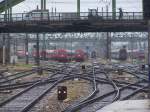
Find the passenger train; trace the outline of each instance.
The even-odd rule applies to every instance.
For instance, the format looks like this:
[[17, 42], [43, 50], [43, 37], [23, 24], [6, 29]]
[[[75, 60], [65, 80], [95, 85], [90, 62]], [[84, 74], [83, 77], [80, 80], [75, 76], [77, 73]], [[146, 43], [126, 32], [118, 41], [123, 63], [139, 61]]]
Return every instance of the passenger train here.
[[[87, 56], [84, 50], [80, 49], [74, 50], [61, 49], [51, 50], [46, 49], [48, 50], [43, 51], [41, 50], [39, 51], [39, 55], [40, 59], [51, 60], [57, 61], [60, 62], [68, 62], [72, 61], [81, 62], [86, 60]], [[25, 51], [18, 51], [17, 53], [18, 57], [22, 58], [25, 57]], [[37, 55], [35, 51], [31, 51], [33, 52], [30, 54], [30, 57], [32, 57], [36, 58]]]

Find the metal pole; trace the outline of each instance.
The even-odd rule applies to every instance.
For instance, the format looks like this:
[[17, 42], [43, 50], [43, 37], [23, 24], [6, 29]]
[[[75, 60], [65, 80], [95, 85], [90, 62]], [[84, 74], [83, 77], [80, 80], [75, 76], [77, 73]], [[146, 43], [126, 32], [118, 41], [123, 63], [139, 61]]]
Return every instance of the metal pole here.
[[25, 52], [26, 58], [26, 64], [29, 64], [29, 59], [28, 46], [28, 34], [26, 33], [25, 48]]
[[12, 7], [10, 7], [10, 22], [12, 19]]
[[6, 61], [5, 63], [6, 60], [6, 56], [5, 58], [6, 54], [5, 56], [6, 51], [5, 40], [5, 34], [3, 34], [3, 65], [5, 65]]
[[46, 60], [46, 43], [45, 36], [45, 32], [43, 35], [43, 41], [42, 52], [42, 56], [43, 60]]
[[133, 42], [134, 44], [133, 38], [133, 34], [131, 34], [131, 43], [130, 41], [131, 47], [131, 55], [132, 65], [133, 63]]
[[43, 0], [41, 0], [41, 10], [43, 10]]
[[7, 12], [7, 21], [9, 21], [10, 12], [9, 7], [8, 0], [7, 3], [7, 10], [6, 8]]
[[149, 77], [149, 92], [148, 96], [150, 100], [150, 19], [148, 22], [148, 59], [149, 71], [149, 75], [148, 73]]
[[107, 32], [106, 36], [107, 34], [107, 59], [111, 60], [111, 36], [109, 32]]
[[37, 35], [36, 43], [36, 62], [37, 66], [40, 66], [40, 61], [39, 48], [39, 34], [37, 33], [36, 37]]
[[[150, 19], [148, 22], [148, 64], [150, 67]], [[150, 69], [149, 70], [150, 72]]]
[[79, 17], [80, 15], [80, 0], [77, 0], [77, 13]]
[[73, 51], [72, 46], [73, 48], [72, 43], [72, 35], [71, 38], [71, 62], [73, 57], [72, 56], [72, 49]]
[[6, 22], [7, 20], [7, 16], [8, 14], [7, 13], [8, 9], [7, 11], [8, 4], [8, 0], [5, 0], [5, 18], [4, 16]]
[[113, 16], [112, 14], [114, 20], [115, 18], [116, 20], [116, 0], [112, 0], [112, 12]]
[[44, 0], [44, 10], [46, 10], [46, 0]]
[[106, 7], [107, 18], [107, 20], [109, 16], [108, 13], [109, 9], [107, 4]]
[[8, 46], [8, 54], [7, 52], [8, 58], [7, 56], [8, 60], [9, 65], [10, 64], [11, 54], [11, 41], [10, 43], [11, 39], [9, 32], [8, 34], [8, 44], [7, 42]]

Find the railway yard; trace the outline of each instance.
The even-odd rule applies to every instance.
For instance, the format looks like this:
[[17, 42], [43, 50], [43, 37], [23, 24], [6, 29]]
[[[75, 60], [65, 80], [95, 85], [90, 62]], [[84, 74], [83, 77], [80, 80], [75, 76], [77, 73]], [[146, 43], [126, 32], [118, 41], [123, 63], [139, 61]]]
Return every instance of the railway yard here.
[[[27, 112], [25, 111], [34, 112], [79, 112], [77, 111], [84, 112], [94, 112], [101, 109], [103, 107], [116, 101], [132, 100], [147, 99], [148, 97], [148, 91], [149, 93], [147, 70], [140, 68], [140, 66], [127, 63], [123, 64], [111, 63], [112, 62], [106, 63], [102, 63], [101, 59], [91, 59], [90, 61], [86, 62], [56, 63], [58, 62], [49, 63], [45, 62], [45, 65], [41, 66], [38, 68], [35, 67], [28, 70], [14, 73], [10, 73], [8, 68], [1, 70], [0, 84], [0, 112]], [[57, 86], [67, 86], [68, 92], [67, 99], [60, 101], [57, 98]], [[39, 69], [42, 71], [39, 75]], [[83, 64], [85, 67], [85, 69], [82, 68]]]
[[0, 112], [150, 112], [150, 0], [0, 0]]

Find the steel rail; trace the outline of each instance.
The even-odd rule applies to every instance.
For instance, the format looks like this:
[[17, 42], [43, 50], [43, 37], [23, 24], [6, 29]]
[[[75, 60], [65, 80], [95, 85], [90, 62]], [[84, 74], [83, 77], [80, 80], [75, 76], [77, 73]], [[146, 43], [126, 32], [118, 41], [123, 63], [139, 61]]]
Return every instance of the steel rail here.
[[[118, 91], [116, 90], [109, 92], [101, 96], [99, 96], [95, 98], [91, 99], [81, 103], [75, 107], [71, 109], [73, 110], [69, 111], [63, 111], [66, 112], [74, 112], [82, 108], [83, 107], [84, 107], [89, 104], [96, 102], [97, 100], [101, 100], [111, 95], [116, 93]], [[127, 85], [123, 87], [119, 88], [119, 91], [121, 91], [128, 88], [129, 87], [134, 85], [140, 82], [135, 82], [137, 83], [132, 83], [134, 84]], [[113, 102], [112, 100], [111, 102]]]

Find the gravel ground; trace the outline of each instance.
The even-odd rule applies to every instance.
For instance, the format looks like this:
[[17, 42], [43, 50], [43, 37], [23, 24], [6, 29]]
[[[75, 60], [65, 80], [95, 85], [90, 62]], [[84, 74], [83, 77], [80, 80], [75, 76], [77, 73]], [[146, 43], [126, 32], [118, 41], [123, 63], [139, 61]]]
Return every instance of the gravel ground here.
[[0, 103], [4, 101], [14, 95], [18, 93], [24, 89], [14, 89], [16, 90], [12, 90], [2, 91], [0, 93]]
[[124, 74], [120, 75], [116, 72], [117, 73], [114, 72], [112, 73], [110, 73], [110, 77], [113, 79], [120, 81], [125, 81], [131, 83], [135, 83], [137, 80], [137, 78], [132, 75], [127, 73], [122, 73]]
[[57, 98], [57, 88], [54, 88], [54, 90], [45, 96], [31, 111], [32, 112], [61, 112], [63, 109], [71, 104], [76, 103], [80, 98], [80, 100], [84, 98], [89, 95], [90, 91], [91, 92], [90, 88], [93, 88], [90, 85], [90, 83], [84, 80], [80, 80], [74, 81], [70, 80], [70, 81], [65, 82], [58, 85], [59, 86], [67, 86], [67, 99], [62, 102], [58, 101]]
[[134, 100], [142, 100], [140, 99], [144, 100], [142, 99], [148, 99], [148, 93], [142, 92], [139, 93], [135, 95], [131, 98], [129, 99]]

